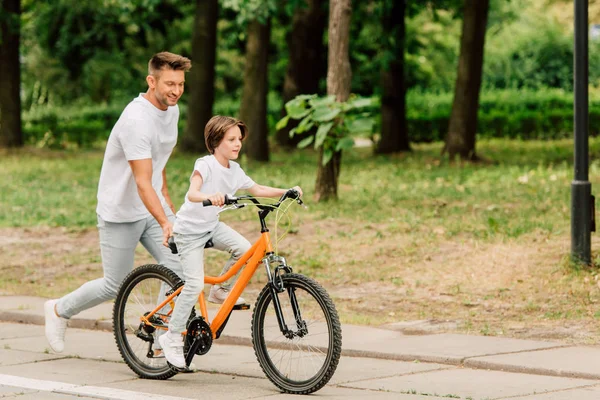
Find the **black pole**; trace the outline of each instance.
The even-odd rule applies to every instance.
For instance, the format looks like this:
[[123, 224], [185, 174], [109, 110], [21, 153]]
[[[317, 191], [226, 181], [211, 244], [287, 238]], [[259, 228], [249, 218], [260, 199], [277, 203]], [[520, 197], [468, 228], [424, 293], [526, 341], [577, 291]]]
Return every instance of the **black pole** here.
[[588, 0], [574, 0], [574, 129], [574, 178], [571, 188], [572, 193], [571, 206], [571, 243], [572, 257], [579, 262], [590, 264], [591, 260], [591, 185], [588, 179], [589, 162], [588, 141]]

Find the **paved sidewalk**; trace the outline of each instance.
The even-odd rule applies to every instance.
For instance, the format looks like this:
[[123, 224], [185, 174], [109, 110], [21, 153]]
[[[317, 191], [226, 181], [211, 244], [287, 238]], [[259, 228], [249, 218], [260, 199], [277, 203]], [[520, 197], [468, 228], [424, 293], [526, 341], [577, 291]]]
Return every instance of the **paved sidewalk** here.
[[[559, 399], [600, 399], [600, 347], [593, 346], [568, 345], [556, 342], [451, 334], [407, 335], [391, 329], [343, 325], [343, 356], [356, 364], [356, 371], [367, 371], [372, 362], [374, 364], [396, 360], [396, 364], [385, 364], [389, 370], [388, 374], [378, 374], [374, 380], [365, 375], [363, 380], [356, 379], [351, 388], [406, 395], [413, 394], [420, 398], [436, 398], [432, 393], [452, 394], [456, 397], [468, 399], [518, 398], [519, 399], [559, 400]], [[43, 325], [43, 304], [46, 299], [37, 297], [0, 296], [0, 321]], [[215, 343], [250, 346], [250, 320], [253, 311], [234, 311], [220, 339]], [[71, 328], [111, 331], [112, 303], [106, 303], [88, 310], [75, 317], [69, 323]], [[394, 371], [389, 365], [407, 366], [408, 370]], [[210, 307], [209, 314], [216, 309]]]

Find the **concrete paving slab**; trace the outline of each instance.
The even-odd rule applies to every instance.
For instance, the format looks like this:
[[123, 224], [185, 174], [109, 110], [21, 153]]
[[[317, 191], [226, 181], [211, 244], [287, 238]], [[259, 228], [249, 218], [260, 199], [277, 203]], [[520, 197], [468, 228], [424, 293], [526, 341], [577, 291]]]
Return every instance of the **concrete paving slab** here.
[[518, 397], [514, 400], [533, 400], [535, 396], [535, 400], [596, 400], [600, 399], [600, 386], [591, 386], [593, 387], [588, 387], [570, 390], [552, 392], [552, 393], [541, 394], [537, 394], [532, 396], [522, 397]]
[[464, 369], [457, 369], [445, 370], [409, 375], [344, 384], [343, 387], [361, 388], [375, 390], [381, 390], [400, 393], [414, 393], [422, 395], [435, 395], [443, 397], [457, 396], [461, 398], [486, 399], [496, 399], [513, 396], [522, 396], [542, 393], [553, 391], [583, 387], [597, 384], [597, 382], [589, 380], [534, 375], [504, 372]]
[[1, 381], [0, 384], [0, 398], [3, 398], [9, 396], [14, 396], [23, 394], [28, 393], [33, 393], [37, 392], [35, 390], [27, 389], [11, 386], [3, 385]]
[[[381, 336], [379, 341], [366, 343], [362, 346], [365, 350], [363, 354], [356, 350], [357, 355], [366, 356], [377, 354], [382, 358], [388, 358], [412, 361], [417, 360], [448, 364], [459, 364], [466, 358], [496, 354], [519, 352], [564, 346], [557, 343], [527, 340], [479, 336], [473, 336], [453, 334], [439, 334], [437, 335], [413, 336], [399, 336], [397, 340], [391, 341]], [[372, 337], [377, 338], [377, 332], [383, 330], [374, 330]], [[346, 355], [354, 355], [354, 351], [349, 354]], [[394, 344], [393, 348], [389, 347]]]
[[[111, 332], [74, 329], [68, 328], [65, 337], [65, 349], [61, 356], [79, 357], [89, 359], [115, 361], [119, 362], [123, 360], [118, 350]], [[36, 333], [38, 334], [34, 337], [9, 339], [0, 340], [0, 345], [7, 345], [12, 349], [23, 350], [41, 353], [47, 352], [53, 354], [46, 340], [43, 326], [32, 326], [31, 334]]]
[[[33, 296], [0, 296], [0, 320], [43, 325], [44, 323], [44, 304], [47, 299]], [[103, 303], [90, 309], [84, 311], [72, 318], [69, 322], [69, 327], [84, 329], [99, 329], [110, 330], [112, 326], [112, 313], [113, 301]]]
[[[480, 336], [449, 334], [441, 334], [418, 336], [410, 336], [397, 331], [367, 327], [342, 324], [342, 354], [347, 356], [362, 357], [369, 357], [407, 361], [421, 360], [429, 362], [458, 365], [466, 358], [490, 355], [560, 347], [565, 345], [555, 342], [551, 342]], [[250, 333], [251, 313], [246, 310], [233, 313], [219, 341], [228, 344], [250, 344]]]
[[39, 336], [39, 332], [43, 332], [43, 328], [38, 325], [25, 324], [21, 323], [2, 323], [2, 329], [0, 332], [0, 345], [2, 344], [2, 340], [6, 339], [17, 338], [22, 338]]
[[579, 347], [559, 348], [521, 353], [499, 355], [469, 359], [464, 362], [466, 367], [501, 370], [509, 370], [513, 372], [519, 372], [590, 379], [600, 379], [600, 348], [594, 347], [581, 346]]
[[92, 397], [83, 396], [79, 395], [70, 395], [63, 393], [41, 392], [25, 392], [27, 393], [13, 395], [6, 397], [2, 397], [2, 399], [28, 400], [75, 400], [92, 399]]
[[99, 386], [71, 384], [62, 382], [46, 380], [34, 379], [12, 375], [0, 374], [0, 380], [7, 386], [15, 387], [34, 390], [44, 393], [64, 394], [66, 398], [72, 396], [88, 398], [119, 400], [192, 400], [186, 398], [160, 395], [156, 395], [137, 391], [130, 391]]
[[16, 365], [50, 360], [55, 359], [64, 358], [64, 356], [57, 355], [53, 354], [44, 354], [33, 352], [27, 351], [15, 350], [3, 348], [4, 349], [0, 349], [0, 366]]
[[[378, 400], [447, 400], [449, 399], [435, 396], [426, 396], [410, 394], [403, 394], [380, 391], [362, 390], [326, 386], [315, 393], [311, 394], [311, 398], [321, 398], [329, 400], [344, 400], [348, 399], [367, 400], [375, 399]], [[298, 399], [298, 395], [282, 394], [267, 397], [268, 400], [287, 400]]]
[[0, 367], [0, 374], [25, 377], [32, 379], [60, 382], [71, 384], [86, 385], [93, 385], [126, 380], [130, 380], [133, 378], [128, 367], [124, 364], [119, 364], [89, 360], [79, 359], [61, 359], [29, 364], [25, 364]]
[[[359, 375], [363, 379], [369, 379], [449, 368], [454, 368], [446, 365], [427, 363], [403, 362], [402, 361], [369, 359], [350, 357], [341, 357], [336, 371], [329, 384], [355, 381]], [[253, 349], [246, 346], [224, 345], [214, 345], [206, 355], [195, 357], [193, 361], [199, 371], [210, 372], [218, 371], [224, 373], [251, 377], [266, 378], [258, 363]]]
[[[265, 379], [258, 379], [218, 374], [195, 373], [197, 374], [180, 374], [166, 381], [150, 381], [138, 380], [104, 385], [108, 387], [117, 388], [132, 391], [140, 391], [161, 395], [174, 395], [200, 399], [214, 400], [243, 399], [267, 399], [271, 400], [298, 399], [298, 395], [282, 394], [271, 382]], [[342, 388], [331, 385], [327, 385], [312, 395], [312, 397], [336, 400], [350, 399], [413, 400], [435, 400], [435, 397], [410, 396], [402, 397], [396, 393], [392, 393], [360, 389]]]
[[[104, 384], [105, 387], [169, 396], [175, 396], [198, 399], [223, 400], [261, 399], [277, 393], [277, 388], [265, 379], [261, 379], [220, 374], [198, 372], [193, 374], [179, 374], [167, 380], [162, 381], [144, 380], [138, 379]], [[127, 368], [124, 364], [121, 368]]]

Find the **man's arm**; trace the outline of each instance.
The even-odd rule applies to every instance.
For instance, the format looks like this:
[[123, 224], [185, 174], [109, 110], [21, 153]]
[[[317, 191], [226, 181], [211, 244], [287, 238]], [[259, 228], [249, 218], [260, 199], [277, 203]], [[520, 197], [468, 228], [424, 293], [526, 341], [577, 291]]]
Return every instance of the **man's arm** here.
[[166, 168], [164, 168], [162, 172], [163, 184], [161, 192], [162, 192], [163, 196], [164, 197], [167, 204], [174, 214], [176, 214], [176, 211], [173, 203], [168, 192], [167, 179], [166, 172]]
[[172, 233], [173, 228], [165, 213], [161, 203], [156, 192], [152, 186], [152, 159], [130, 160], [129, 162], [132, 170], [140, 197], [146, 207], [163, 229], [163, 245], [168, 246], [167, 242]]

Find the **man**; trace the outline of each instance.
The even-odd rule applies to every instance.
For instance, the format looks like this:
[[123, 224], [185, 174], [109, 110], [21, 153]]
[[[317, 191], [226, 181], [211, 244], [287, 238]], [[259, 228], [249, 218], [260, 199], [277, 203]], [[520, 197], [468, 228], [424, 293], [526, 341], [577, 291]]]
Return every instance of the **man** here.
[[180, 260], [165, 246], [172, 233], [175, 209], [168, 192], [165, 166], [176, 143], [179, 114], [177, 103], [184, 90], [185, 74], [192, 66], [188, 58], [162, 51], [151, 58], [148, 65], [147, 92], [141, 94], [127, 105], [113, 129], [108, 140], [99, 181], [97, 213], [103, 271], [104, 277], [86, 283], [76, 290], [57, 300], [48, 300], [45, 304], [45, 334], [51, 347], [56, 353], [64, 350], [64, 338], [68, 319], [84, 310], [116, 297], [120, 284], [133, 268], [135, 249], [139, 241], [159, 263], [165, 265], [181, 275]]

